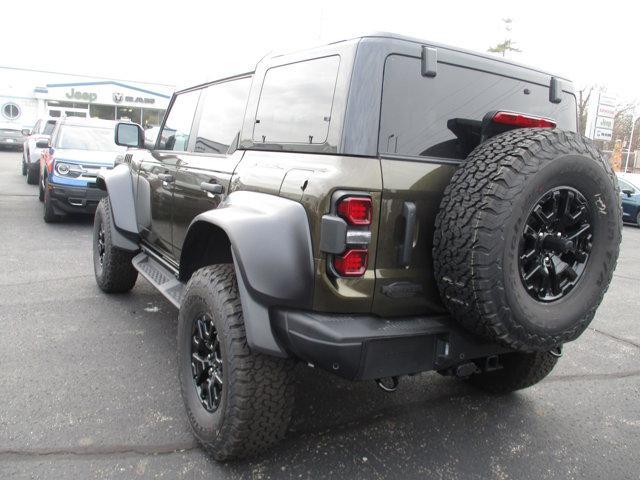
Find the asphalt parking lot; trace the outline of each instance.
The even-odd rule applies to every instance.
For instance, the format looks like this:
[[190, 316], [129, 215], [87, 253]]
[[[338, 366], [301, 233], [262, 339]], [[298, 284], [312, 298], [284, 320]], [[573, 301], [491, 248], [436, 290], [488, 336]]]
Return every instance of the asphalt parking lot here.
[[192, 440], [179, 393], [175, 362], [176, 310], [141, 277], [130, 294], [105, 296], [94, 283], [91, 259], [91, 219], [79, 217], [60, 224], [44, 224], [36, 187], [27, 185], [19, 170], [20, 153], [0, 152], [0, 435], [0, 478], [250, 478], [257, 479], [280, 478], [497, 478], [608, 478], [640, 479], [640, 229], [625, 225], [621, 255], [612, 285], [590, 328], [579, 340], [567, 346], [558, 366], [549, 378], [533, 388], [504, 397], [489, 397], [454, 379], [428, 373], [403, 380], [397, 393], [387, 395], [370, 382], [353, 384], [301, 365], [296, 371], [297, 395], [292, 425], [286, 441], [253, 460], [220, 465], [207, 457]]

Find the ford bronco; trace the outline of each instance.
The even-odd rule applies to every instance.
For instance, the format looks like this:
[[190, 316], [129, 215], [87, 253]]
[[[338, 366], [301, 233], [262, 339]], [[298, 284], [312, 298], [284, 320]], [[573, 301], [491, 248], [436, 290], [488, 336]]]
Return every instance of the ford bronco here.
[[181, 391], [193, 433], [214, 459], [223, 460], [257, 453], [285, 436], [293, 403], [292, 368], [298, 360], [351, 380], [376, 380], [384, 390], [396, 389], [399, 376], [431, 370], [455, 376], [489, 392], [504, 393], [531, 386], [549, 374], [560, 356], [562, 345], [575, 339], [588, 327], [613, 275], [621, 238], [621, 215], [618, 188], [612, 169], [590, 142], [578, 134], [576, 99], [569, 80], [505, 60], [391, 34], [375, 34], [294, 53], [270, 56], [258, 62], [255, 71], [179, 91], [173, 96], [155, 145], [146, 144], [142, 128], [129, 122], [116, 125], [115, 143], [129, 148], [121, 164], [98, 175], [97, 186], [109, 192], [96, 209], [93, 258], [97, 283], [106, 293], [130, 291], [140, 273], [179, 310], [177, 357]]

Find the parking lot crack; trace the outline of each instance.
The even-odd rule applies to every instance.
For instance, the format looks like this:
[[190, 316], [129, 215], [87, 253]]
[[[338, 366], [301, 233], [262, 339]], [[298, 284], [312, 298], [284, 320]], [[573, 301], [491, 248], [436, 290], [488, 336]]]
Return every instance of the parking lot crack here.
[[39, 448], [29, 449], [0, 449], [0, 458], [5, 457], [33, 458], [63, 456], [98, 456], [121, 455], [164, 455], [194, 450], [198, 448], [197, 442], [192, 442], [172, 443], [161, 445], [113, 445], [82, 447]]
[[588, 327], [593, 331], [609, 338], [629, 345], [640, 349], [640, 344], [637, 343], [631, 340], [621, 337], [615, 335], [592, 327]]

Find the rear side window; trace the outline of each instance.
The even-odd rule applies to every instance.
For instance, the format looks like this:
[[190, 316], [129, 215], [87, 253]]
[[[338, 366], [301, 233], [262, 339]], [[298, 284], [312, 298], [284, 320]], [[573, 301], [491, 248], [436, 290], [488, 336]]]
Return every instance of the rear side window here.
[[195, 152], [225, 154], [235, 142], [241, 128], [251, 81], [249, 77], [209, 86], [203, 91], [202, 112], [199, 124], [195, 147]]
[[338, 55], [271, 68], [266, 73], [257, 110], [253, 138], [255, 143], [304, 144], [323, 144], [327, 139], [340, 59]]
[[194, 116], [200, 93], [200, 89], [189, 92], [178, 94], [175, 98], [167, 117], [159, 138], [158, 148], [161, 150], [186, 151], [188, 147], [190, 133], [193, 122]]
[[56, 123], [48, 121], [45, 125], [44, 127], [43, 134], [46, 135], [51, 135], [51, 133], [52, 133]]
[[548, 87], [498, 75], [448, 64], [438, 63], [437, 77], [431, 78], [421, 76], [420, 58], [392, 55], [387, 58], [385, 66], [379, 144], [379, 152], [411, 156], [428, 156], [463, 160], [479, 142], [481, 121], [488, 112], [496, 110], [512, 111], [550, 118], [557, 122], [558, 128], [576, 131], [576, 105], [574, 95], [564, 94], [560, 104], [550, 103]]

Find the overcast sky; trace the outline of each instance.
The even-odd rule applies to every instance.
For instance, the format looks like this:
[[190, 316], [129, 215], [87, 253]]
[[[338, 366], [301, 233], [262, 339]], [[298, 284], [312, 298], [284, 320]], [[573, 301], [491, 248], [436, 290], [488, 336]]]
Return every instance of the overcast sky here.
[[0, 32], [0, 66], [14, 66], [171, 84], [180, 87], [251, 69], [260, 58], [271, 51], [289, 50], [372, 31], [388, 31], [481, 51], [503, 40], [505, 34], [501, 19], [510, 16], [513, 20], [511, 37], [523, 52], [509, 55], [512, 59], [570, 77], [578, 86], [595, 83], [606, 86], [609, 92], [627, 99], [640, 98], [639, 65], [637, 51], [640, 17], [632, 1], [570, 2], [538, 0], [534, 2], [449, 0], [440, 2], [420, 0], [316, 1], [312, 2], [268, 0], [197, 1], [185, 0], [171, 2], [130, 0], [56, 1], [25, 0], [3, 2]]

